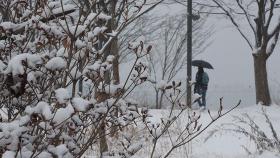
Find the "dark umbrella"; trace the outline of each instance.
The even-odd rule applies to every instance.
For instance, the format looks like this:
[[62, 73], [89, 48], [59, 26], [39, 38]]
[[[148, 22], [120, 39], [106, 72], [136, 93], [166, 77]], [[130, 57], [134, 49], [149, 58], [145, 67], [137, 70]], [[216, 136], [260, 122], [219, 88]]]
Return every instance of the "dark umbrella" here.
[[192, 62], [192, 66], [203, 67], [203, 68], [214, 69], [212, 65], [209, 63], [203, 60], [193, 60]]

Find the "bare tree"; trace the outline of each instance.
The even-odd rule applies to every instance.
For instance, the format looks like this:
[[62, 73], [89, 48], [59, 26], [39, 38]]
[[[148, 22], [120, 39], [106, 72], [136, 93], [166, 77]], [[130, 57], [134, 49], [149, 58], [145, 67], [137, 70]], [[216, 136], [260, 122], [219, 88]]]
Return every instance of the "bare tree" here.
[[230, 1], [226, 2], [221, 0], [211, 0], [206, 2], [201, 1], [199, 5], [207, 6], [213, 8], [215, 8], [213, 14], [221, 14], [226, 16], [230, 20], [232, 24], [237, 30], [246, 42], [250, 48], [254, 62], [255, 85], [256, 93], [256, 102], [265, 105], [271, 105], [271, 100], [270, 93], [268, 84], [267, 69], [266, 64], [268, 59], [273, 53], [278, 41], [279, 37], [280, 27], [279, 12], [280, 6], [277, 0], [238, 0]]
[[[150, 64], [152, 75], [151, 83], [154, 83], [154, 88], [156, 95], [156, 108], [162, 108], [163, 96], [165, 92], [162, 88], [161, 84], [168, 83], [172, 81], [184, 67], [187, 62], [186, 50], [187, 52], [187, 32], [186, 27], [187, 20], [186, 15], [176, 15], [167, 17], [160, 25], [159, 30], [155, 33], [158, 35], [158, 39], [152, 54], [149, 55], [148, 60]], [[194, 57], [201, 53], [211, 44], [210, 40], [209, 40], [213, 32], [212, 26], [206, 26], [207, 19], [207, 15], [194, 21], [193, 26], [193, 57]]]
[[162, 20], [159, 20], [163, 17], [160, 17], [156, 16], [149, 13], [146, 15], [144, 15], [135, 20], [135, 21], [124, 30], [122, 32], [118, 40], [119, 58], [119, 62], [121, 63], [125, 63], [131, 60], [132, 56], [127, 46], [127, 42], [133, 41], [142, 36], [146, 37], [145, 38], [145, 43], [150, 43], [159, 39], [158, 34], [154, 33], [159, 31], [159, 27], [161, 26]]

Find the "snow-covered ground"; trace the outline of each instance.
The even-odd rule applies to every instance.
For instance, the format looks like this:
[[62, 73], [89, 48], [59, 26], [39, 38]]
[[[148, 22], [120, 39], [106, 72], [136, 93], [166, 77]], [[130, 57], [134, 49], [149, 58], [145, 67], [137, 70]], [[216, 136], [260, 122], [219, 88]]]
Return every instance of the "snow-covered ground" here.
[[[181, 147], [175, 150], [169, 157], [174, 158], [243, 158], [279, 158], [280, 154], [276, 154], [271, 152], [265, 152], [260, 155], [256, 154], [256, 150], [255, 145], [249, 138], [244, 136], [244, 135], [232, 132], [220, 130], [216, 131], [213, 135], [213, 133], [216, 129], [220, 129], [227, 126], [221, 126], [224, 124], [231, 123], [240, 124], [235, 120], [234, 116], [241, 116], [246, 113], [252, 118], [269, 137], [271, 136], [271, 132], [268, 126], [262, 113], [262, 108], [265, 110], [272, 122], [276, 129], [277, 133], [280, 133], [280, 125], [278, 121], [280, 118], [280, 106], [276, 105], [273, 105], [269, 107], [263, 107], [259, 105], [253, 105], [251, 106], [240, 106], [230, 113], [221, 118], [217, 121], [198, 137], [189, 144]], [[168, 135], [164, 135], [160, 140], [156, 148], [154, 157], [156, 158], [162, 156], [169, 150], [171, 146], [170, 139]], [[149, 158], [152, 148], [152, 137], [142, 138], [143, 142], [143, 147], [133, 158]], [[175, 123], [170, 130], [170, 135], [175, 135], [179, 133], [184, 127], [187, 121], [187, 115], [188, 117], [187, 110]], [[161, 118], [169, 114], [169, 110], [150, 110], [149, 113], [154, 117], [150, 119], [154, 122], [160, 122]], [[200, 113], [201, 115], [200, 123], [204, 126], [211, 120], [207, 112], [205, 111]], [[139, 133], [136, 132], [131, 134], [139, 135], [143, 136], [143, 130]], [[248, 151], [247, 153], [244, 148], [245, 147], [251, 151], [252, 155], [248, 155]], [[92, 158], [96, 156], [91, 155], [87, 157]], [[211, 113], [216, 113], [213, 109]]]
[[[256, 151], [254, 143], [247, 137], [243, 135], [232, 132], [228, 132], [222, 131], [218, 132], [206, 141], [205, 140], [213, 130], [220, 128], [222, 124], [231, 123], [239, 124], [232, 116], [241, 116], [246, 113], [259, 125], [262, 130], [266, 132], [267, 135], [271, 135], [270, 129], [268, 128], [268, 124], [266, 123], [265, 118], [262, 113], [262, 107], [257, 105], [253, 105], [245, 108], [238, 108], [233, 111], [229, 114], [219, 120], [204, 133], [195, 141], [193, 142], [192, 147], [193, 151], [192, 154], [198, 158], [202, 157], [215, 158], [219, 157], [228, 158], [245, 158], [249, 157], [248, 154], [242, 146], [244, 146], [249, 149], [253, 153]], [[268, 108], [264, 108], [269, 116], [271, 120], [274, 124], [276, 129], [280, 132], [280, 124], [277, 122], [280, 118], [280, 107], [275, 105]], [[202, 122], [205, 123], [210, 120], [206, 113], [202, 113]], [[259, 156], [265, 158], [272, 158], [273, 154], [269, 153], [265, 153]], [[280, 157], [279, 155], [273, 157]], [[253, 155], [250, 157], [254, 157]]]

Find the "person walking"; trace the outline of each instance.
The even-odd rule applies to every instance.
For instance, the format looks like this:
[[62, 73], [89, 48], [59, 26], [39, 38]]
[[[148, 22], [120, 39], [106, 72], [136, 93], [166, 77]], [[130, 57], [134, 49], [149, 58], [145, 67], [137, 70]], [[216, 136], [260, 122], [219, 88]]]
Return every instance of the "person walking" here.
[[198, 67], [198, 70], [196, 74], [196, 80], [194, 88], [194, 93], [196, 93], [200, 95], [201, 97], [197, 100], [196, 101], [198, 102], [200, 109], [201, 110], [205, 110], [206, 108], [206, 93], [208, 88], [209, 78], [207, 73], [205, 72], [204, 71], [203, 67]]

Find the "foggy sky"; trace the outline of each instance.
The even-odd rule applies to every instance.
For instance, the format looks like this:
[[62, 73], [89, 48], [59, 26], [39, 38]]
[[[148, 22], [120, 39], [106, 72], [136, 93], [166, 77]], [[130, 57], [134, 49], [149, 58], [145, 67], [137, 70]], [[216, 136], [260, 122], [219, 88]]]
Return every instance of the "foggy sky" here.
[[[201, 59], [209, 61], [213, 65], [215, 69], [213, 70], [207, 70], [211, 80], [211, 85], [225, 85], [254, 86], [254, 78], [253, 59], [251, 53], [252, 52], [247, 44], [236, 29], [233, 27], [228, 19], [217, 18], [217, 16], [210, 16], [209, 21], [210, 24], [214, 24], [216, 31], [212, 38], [213, 42], [205, 51], [205, 52], [197, 56], [196, 59]], [[276, 81], [280, 83], [280, 49], [279, 45], [275, 48], [274, 52], [268, 60], [267, 64], [268, 70], [268, 77], [272, 85]], [[155, 12], [158, 14], [177, 14], [184, 13], [187, 8], [180, 5], [170, 5], [168, 6], [161, 6], [155, 9], [154, 13]], [[197, 69], [193, 69], [193, 74], [196, 73]]]

